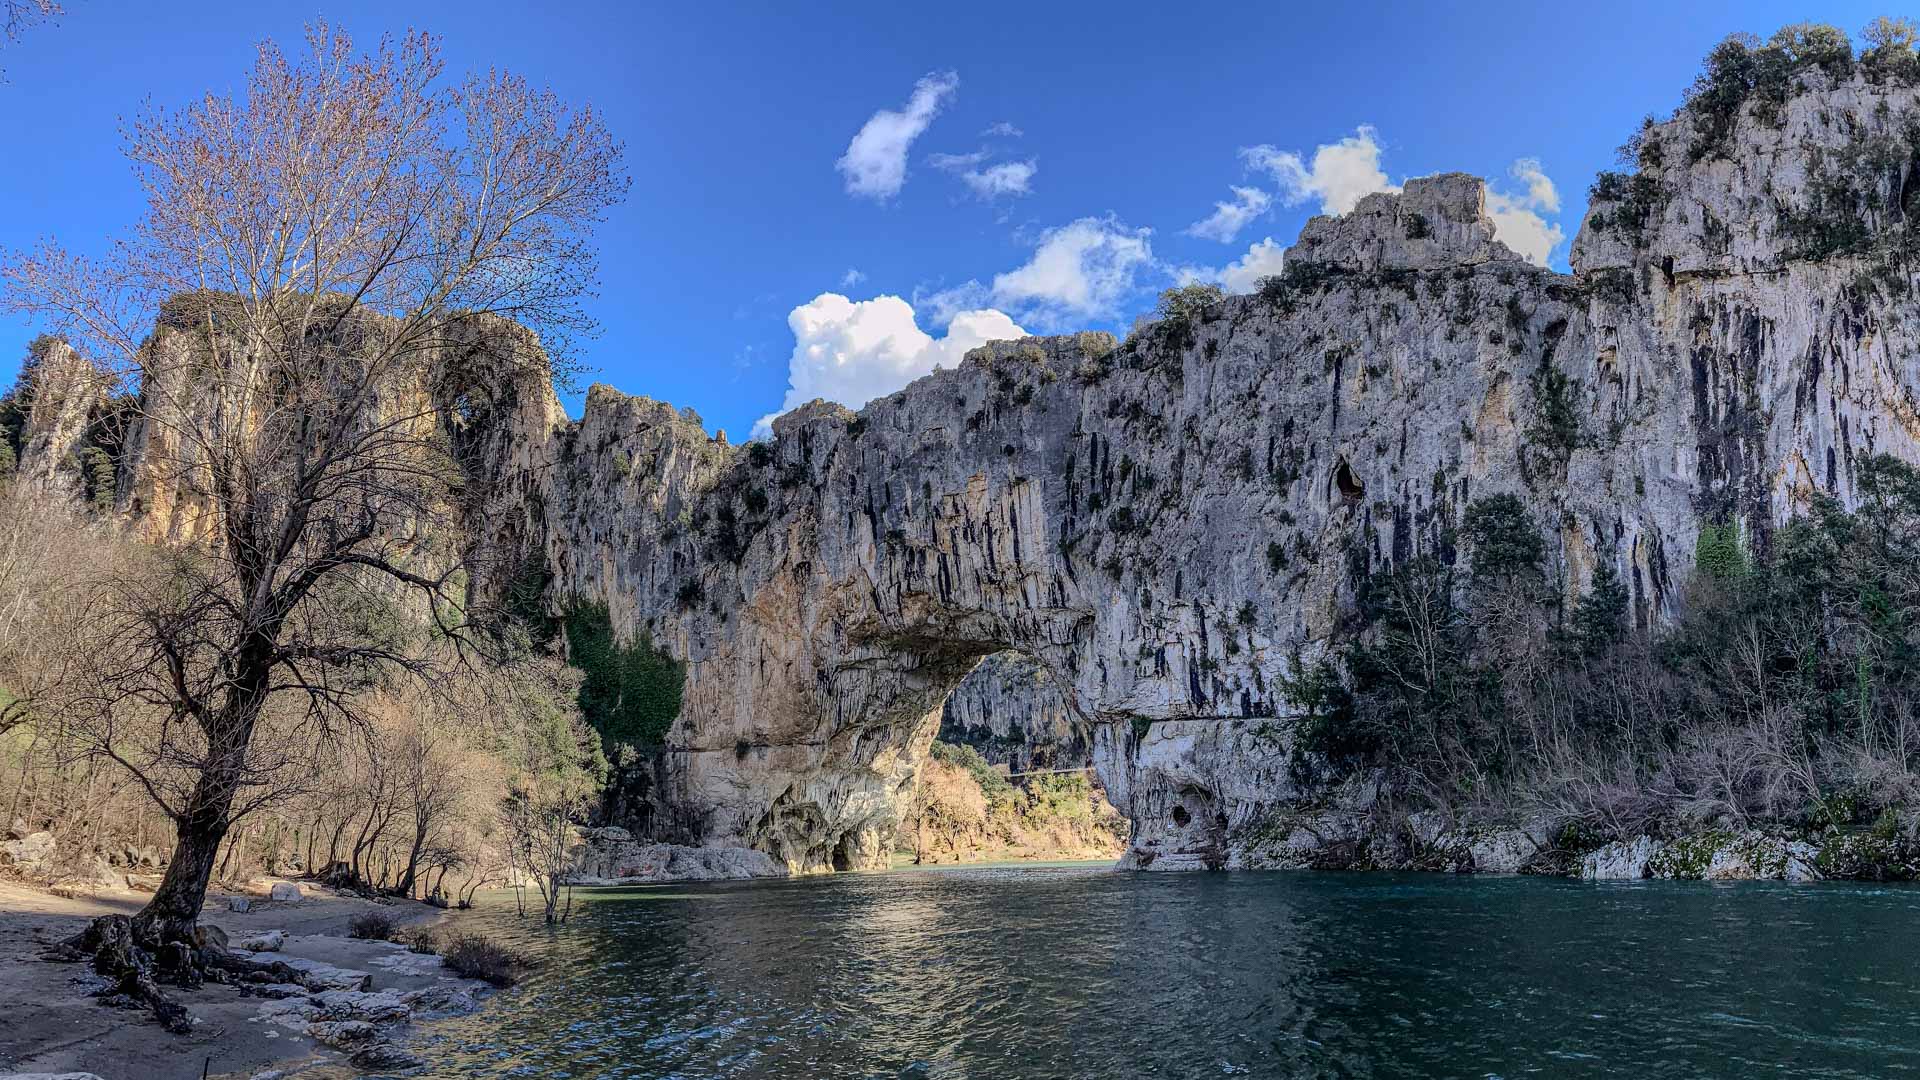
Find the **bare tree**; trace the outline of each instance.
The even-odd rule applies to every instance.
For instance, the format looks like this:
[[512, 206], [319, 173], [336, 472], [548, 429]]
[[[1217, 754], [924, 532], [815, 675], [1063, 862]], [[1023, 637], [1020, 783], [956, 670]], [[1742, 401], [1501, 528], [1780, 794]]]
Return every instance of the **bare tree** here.
[[573, 862], [573, 850], [578, 842], [574, 821], [585, 813], [592, 795], [585, 787], [560, 778], [522, 778], [503, 805], [502, 820], [510, 861], [518, 880], [532, 879], [542, 898], [545, 922], [550, 925], [564, 921], [570, 912], [570, 901], [566, 909], [560, 907]]
[[[178, 844], [162, 885], [131, 926], [133, 944], [149, 949], [192, 940], [217, 850], [236, 817], [265, 803], [287, 762], [258, 760], [256, 734], [274, 716], [325, 744], [360, 722], [356, 694], [371, 681], [424, 666], [426, 637], [457, 634], [459, 466], [435, 409], [451, 363], [484, 353], [494, 375], [546, 377], [547, 353], [566, 366], [576, 337], [592, 328], [581, 302], [595, 278], [592, 228], [625, 191], [620, 149], [591, 109], [573, 110], [517, 77], [493, 71], [445, 86], [436, 40], [414, 32], [358, 56], [344, 33], [316, 25], [298, 60], [262, 43], [243, 96], [209, 94], [181, 111], [152, 110], [128, 127], [125, 146], [147, 197], [143, 220], [105, 259], [89, 259], [49, 246], [11, 256], [0, 271], [7, 309], [44, 319], [85, 355], [113, 367], [139, 390], [131, 452], [139, 481], [121, 503], [147, 519], [150, 533], [192, 542], [173, 549], [163, 575], [119, 582], [111, 618], [118, 662], [98, 674], [88, 701], [103, 752], [132, 772], [175, 821]], [[161, 714], [158, 742], [128, 746], [115, 735], [120, 715], [133, 709]]]
[[23, 32], [38, 24], [55, 18], [64, 12], [62, 5], [54, 0], [0, 0], [0, 34], [10, 41], [17, 40]]

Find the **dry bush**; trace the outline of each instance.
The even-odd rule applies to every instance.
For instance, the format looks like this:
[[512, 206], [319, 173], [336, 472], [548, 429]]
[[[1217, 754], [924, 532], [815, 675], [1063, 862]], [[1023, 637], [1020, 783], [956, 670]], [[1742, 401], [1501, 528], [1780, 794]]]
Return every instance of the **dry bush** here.
[[348, 927], [348, 937], [370, 940], [389, 940], [394, 933], [396, 920], [392, 913], [381, 911], [369, 911], [351, 918]]
[[450, 939], [441, 947], [440, 954], [444, 965], [463, 977], [483, 980], [497, 987], [508, 987], [514, 985], [529, 965], [525, 958], [488, 938], [471, 934], [461, 934]]

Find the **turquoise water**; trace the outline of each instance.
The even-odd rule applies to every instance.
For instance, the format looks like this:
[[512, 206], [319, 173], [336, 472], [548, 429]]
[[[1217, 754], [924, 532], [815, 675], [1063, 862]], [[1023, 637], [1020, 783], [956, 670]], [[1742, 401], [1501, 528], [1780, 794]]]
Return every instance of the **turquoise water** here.
[[1920, 890], [1906, 887], [1583, 883], [1549, 879], [1322, 873], [1138, 874], [1060, 866], [855, 874], [789, 882], [581, 892], [574, 920], [554, 933], [495, 909], [473, 920], [546, 960], [539, 972], [476, 1016], [421, 1027], [414, 1047], [438, 1062], [429, 1075], [455, 1077], [903, 1077], [1040, 1080], [1089, 1077], [1894, 1076], [1920, 1072]]

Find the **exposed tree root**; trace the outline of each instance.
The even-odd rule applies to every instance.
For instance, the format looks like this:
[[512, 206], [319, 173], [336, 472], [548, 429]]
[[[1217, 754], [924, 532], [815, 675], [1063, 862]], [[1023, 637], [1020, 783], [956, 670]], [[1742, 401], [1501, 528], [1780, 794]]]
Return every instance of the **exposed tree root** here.
[[102, 997], [107, 1003], [133, 1008], [149, 1008], [167, 1032], [186, 1035], [194, 1023], [187, 1009], [164, 993], [162, 985], [196, 988], [206, 982], [250, 984], [294, 984], [314, 990], [299, 971], [283, 962], [262, 963], [230, 952], [225, 933], [216, 927], [191, 924], [165, 926], [120, 914], [97, 917], [85, 930], [61, 943], [50, 957], [72, 961], [90, 960], [94, 971], [114, 984]]

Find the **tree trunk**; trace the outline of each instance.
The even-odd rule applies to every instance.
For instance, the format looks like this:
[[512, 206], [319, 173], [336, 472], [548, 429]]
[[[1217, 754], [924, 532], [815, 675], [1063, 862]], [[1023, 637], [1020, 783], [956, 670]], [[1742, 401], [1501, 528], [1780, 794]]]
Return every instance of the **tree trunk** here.
[[403, 892], [410, 897], [416, 885], [418, 863], [423, 850], [429, 827], [427, 822], [421, 820], [421, 815], [416, 814], [416, 826], [415, 835], [401, 876], [393, 891], [397, 894]]
[[162, 882], [152, 899], [133, 919], [136, 942], [147, 949], [169, 942], [193, 942], [197, 922], [222, 841], [231, 826], [230, 813], [240, 778], [245, 749], [244, 742], [238, 748], [213, 758], [198, 780], [187, 805], [187, 812], [176, 820], [177, 845]]
[[228, 828], [224, 801], [218, 812], [189, 815], [178, 822], [176, 846], [162, 882], [153, 897], [135, 918], [136, 938], [145, 948], [171, 941], [192, 941], [220, 845]]

